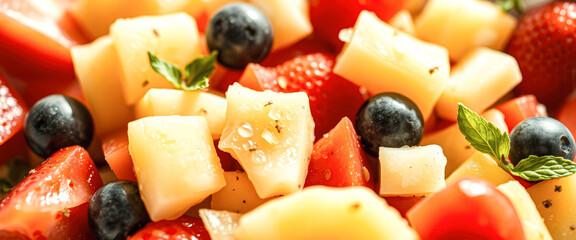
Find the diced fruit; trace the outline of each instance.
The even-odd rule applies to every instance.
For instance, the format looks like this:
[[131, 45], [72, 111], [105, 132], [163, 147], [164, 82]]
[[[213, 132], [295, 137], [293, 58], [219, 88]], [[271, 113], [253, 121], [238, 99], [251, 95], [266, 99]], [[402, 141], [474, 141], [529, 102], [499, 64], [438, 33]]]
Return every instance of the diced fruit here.
[[478, 178], [465, 178], [450, 184], [443, 190], [425, 198], [408, 211], [407, 217], [411, 225], [422, 239], [518, 239], [525, 239], [521, 221], [511, 201], [493, 185], [488, 181]]
[[154, 116], [140, 119], [129, 123], [128, 127], [129, 145], [129, 150], [133, 160], [134, 167], [142, 198], [150, 217], [154, 221], [165, 219], [176, 219], [186, 212], [190, 207], [200, 202], [213, 193], [221, 189], [225, 184], [222, 168], [216, 153], [208, 126], [204, 117], [196, 116]]
[[385, 201], [368, 188], [362, 187], [333, 188], [321, 186], [314, 186], [305, 189], [301, 192], [270, 201], [258, 208], [242, 216], [234, 235], [238, 240], [247, 239], [407, 239], [418, 239], [418, 237], [394, 208], [387, 205]]
[[541, 216], [526, 189], [516, 181], [510, 181], [497, 187], [501, 192], [509, 198], [513, 205], [521, 220], [526, 239], [531, 240], [531, 239], [538, 240], [551, 240], [552, 238]]
[[320, 185], [336, 187], [359, 186], [364, 186], [374, 190], [375, 175], [367, 159], [361, 149], [359, 140], [353, 125], [349, 118], [344, 117], [334, 128], [315, 143], [308, 169], [308, 173], [306, 177], [305, 187], [315, 185]]
[[189, 116], [205, 116], [213, 139], [219, 139], [226, 122], [226, 99], [218, 94], [202, 91], [190, 91], [171, 89], [161, 89], [153, 88], [148, 91], [135, 107], [136, 118], [141, 118], [149, 116], [168, 116], [172, 115]]
[[89, 197], [102, 186], [102, 181], [94, 164], [88, 153], [82, 148], [78, 146], [72, 146], [58, 151], [36, 168], [4, 197], [0, 202], [0, 236], [15, 234], [28, 237], [28, 239], [92, 239], [87, 218]]
[[215, 210], [224, 210], [236, 213], [246, 213], [266, 202], [269, 199], [261, 199], [256, 192], [252, 183], [245, 172], [237, 171], [232, 172], [224, 172], [224, 176], [226, 181], [226, 186], [212, 195], [211, 208]]
[[111, 38], [107, 36], [98, 39], [90, 44], [77, 46], [71, 48], [71, 53], [74, 64], [75, 71], [91, 111], [93, 115], [97, 134], [101, 136], [125, 127], [128, 122], [134, 119], [134, 113], [132, 108], [124, 104], [124, 98], [121, 84], [123, 76], [116, 48]]
[[470, 158], [461, 164], [446, 180], [446, 184], [450, 184], [459, 180], [463, 178], [470, 177], [478, 177], [486, 180], [490, 182], [495, 185], [499, 185], [505, 183], [509, 181], [514, 180], [512, 176], [507, 172], [498, 166], [495, 160], [490, 157], [490, 156], [480, 152], [475, 152]]
[[115, 175], [119, 180], [128, 180], [136, 182], [137, 180], [135, 176], [133, 166], [133, 162], [129, 152], [129, 145], [127, 129], [125, 128], [108, 135], [104, 136], [102, 140], [102, 148], [104, 155], [106, 161]]
[[557, 119], [563, 123], [571, 132], [573, 136], [576, 136], [576, 97], [574, 98], [573, 98], [562, 106], [557, 117]]
[[125, 101], [129, 105], [134, 105], [151, 88], [172, 88], [172, 84], [161, 75], [154, 71], [150, 65], [147, 52], [150, 52], [157, 56], [161, 59], [176, 65], [181, 70], [185, 68], [183, 67], [197, 57], [201, 55], [200, 42], [197, 26], [195, 20], [185, 13], [176, 13], [158, 16], [144, 16], [131, 19], [121, 19], [115, 22], [111, 27], [110, 33], [116, 47], [124, 76], [122, 83]]
[[426, 145], [428, 146], [408, 147], [396, 148], [380, 147], [379, 157], [380, 163], [380, 184], [379, 195], [384, 196], [398, 196], [407, 197], [424, 196], [442, 190], [446, 186], [444, 173], [447, 160], [442, 151], [441, 147], [437, 145]]
[[[0, 141], [0, 145], [2, 145], [11, 138], [23, 128], [24, 122], [25, 117], [28, 110], [27, 107], [23, 101], [13, 88], [9, 85], [7, 81], [0, 75]], [[0, 165], [4, 162], [0, 161]]]
[[237, 227], [241, 214], [225, 211], [220, 211], [209, 209], [200, 209], [199, 212], [201, 218], [211, 238], [215, 240], [227, 240], [225, 239], [234, 240], [234, 231]]
[[451, 60], [458, 61], [468, 52], [477, 47], [483, 46], [497, 50], [503, 50], [516, 25], [516, 19], [512, 16], [503, 11], [500, 7], [489, 1], [467, 0], [430, 0], [426, 5], [423, 11], [416, 20], [416, 28], [417, 36], [424, 40], [432, 42], [443, 46], [447, 48], [449, 52]]
[[269, 91], [259, 92], [243, 87], [237, 83], [229, 87], [226, 93], [227, 105], [227, 123], [224, 129], [218, 146], [221, 150], [231, 153], [240, 163], [254, 185], [259, 197], [264, 198], [280, 195], [286, 195], [301, 190], [304, 185], [305, 179], [314, 141], [314, 123], [311, 116], [308, 98], [304, 92], [292, 93], [277, 93]]
[[504, 114], [504, 119], [507, 125], [509, 130], [511, 130], [518, 124], [524, 120], [533, 117], [543, 117], [544, 115], [538, 109], [538, 101], [534, 95], [523, 95], [507, 101], [495, 107]]
[[450, 70], [450, 67], [447, 50], [443, 47], [421, 41], [394, 28], [381, 21], [372, 13], [363, 11], [360, 15], [353, 30], [351, 38], [338, 57], [333, 72], [365, 88], [374, 95], [383, 92], [397, 92], [411, 99], [420, 109], [425, 120], [432, 114], [433, 107], [447, 83]]
[[131, 236], [126, 239], [128, 240], [152, 240], [175, 239], [187, 239], [210, 240], [210, 237], [200, 218], [186, 216], [182, 216], [173, 220], [163, 220], [156, 222], [151, 222]]
[[416, 35], [414, 23], [412, 17], [412, 15], [406, 10], [401, 10], [392, 17], [388, 22], [391, 26], [395, 27], [395, 28], [413, 36]]
[[473, 49], [465, 55], [452, 69], [449, 80], [436, 105], [437, 114], [441, 117], [448, 120], [456, 121], [458, 107], [458, 103], [462, 103], [475, 112], [482, 113], [497, 101], [513, 89], [523, 79], [516, 61], [513, 57], [502, 52], [483, 47]]

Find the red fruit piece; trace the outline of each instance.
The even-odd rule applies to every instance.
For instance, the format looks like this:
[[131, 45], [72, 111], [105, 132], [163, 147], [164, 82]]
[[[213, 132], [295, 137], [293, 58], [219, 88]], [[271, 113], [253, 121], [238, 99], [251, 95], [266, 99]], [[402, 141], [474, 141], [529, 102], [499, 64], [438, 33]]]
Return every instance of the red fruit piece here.
[[520, 94], [534, 94], [539, 101], [547, 106], [550, 113], [554, 114], [560, 105], [576, 87], [576, 39], [576, 2], [564, 1], [556, 1], [534, 9], [524, 15], [512, 35], [506, 50], [511, 55], [516, 58], [523, 76], [523, 80], [515, 90]]
[[536, 117], [545, 116], [538, 109], [538, 101], [534, 95], [524, 95], [510, 100], [500, 105], [495, 107], [504, 114], [504, 119], [510, 132], [518, 123], [524, 120], [532, 117]]
[[18, 235], [25, 236], [31, 239], [93, 239], [87, 220], [88, 203], [92, 194], [102, 186], [102, 181], [95, 165], [87, 151], [77, 145], [63, 149], [55, 153], [35, 169], [8, 193], [0, 203], [0, 236], [13, 236]]
[[163, 220], [156, 222], [150, 222], [143, 228], [137, 231], [134, 235], [127, 238], [127, 240], [165, 240], [163, 239], [180, 240], [194, 239], [203, 240], [209, 240], [210, 238], [208, 231], [205, 228], [201, 219], [184, 215], [177, 219], [173, 220]]
[[344, 117], [329, 133], [315, 143], [309, 165], [305, 186], [322, 185], [336, 187], [359, 186], [363, 186], [374, 189], [374, 176], [369, 163], [363, 153], [356, 132], [352, 123], [347, 117]]
[[27, 111], [27, 107], [25, 105], [23, 101], [13, 89], [0, 74], [0, 145], [1, 145], [22, 129], [25, 116]]
[[561, 107], [561, 108], [557, 117], [559, 121], [561, 121], [571, 132], [574, 137], [576, 137], [576, 97], [574, 97]]
[[275, 67], [265, 67], [258, 64], [249, 64], [238, 82], [246, 87], [256, 90], [271, 90], [277, 92], [297, 92], [302, 91], [307, 93], [310, 101], [311, 112], [315, 122], [315, 135], [317, 140], [326, 133], [344, 117], [349, 117], [353, 122], [359, 108], [368, 97], [366, 92], [357, 86], [345, 79], [334, 74], [332, 70], [335, 62], [333, 57], [329, 55], [321, 53], [316, 53], [296, 57]]

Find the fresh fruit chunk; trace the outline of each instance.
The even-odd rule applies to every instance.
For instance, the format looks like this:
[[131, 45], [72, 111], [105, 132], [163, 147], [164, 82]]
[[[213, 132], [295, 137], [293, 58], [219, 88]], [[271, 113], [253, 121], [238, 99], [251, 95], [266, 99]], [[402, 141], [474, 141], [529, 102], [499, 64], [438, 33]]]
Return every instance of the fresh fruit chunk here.
[[88, 220], [93, 234], [99, 239], [124, 239], [146, 225], [150, 220], [140, 196], [137, 182], [125, 181], [117, 181], [109, 182], [93, 194], [89, 203]]
[[102, 138], [102, 148], [104, 155], [106, 161], [116, 177], [120, 180], [127, 180], [137, 182], [134, 172], [132, 159], [129, 152], [129, 143], [128, 139], [127, 128], [124, 128], [111, 134], [107, 135]]
[[424, 40], [441, 45], [447, 48], [450, 55], [451, 60], [458, 61], [467, 53], [477, 47], [482, 46], [497, 50], [503, 50], [516, 25], [516, 19], [512, 16], [503, 11], [500, 7], [489, 1], [467, 0], [430, 0], [426, 5], [421, 14], [416, 19], [416, 28], [417, 36]]
[[[3, 124], [0, 124], [0, 145], [4, 144], [8, 140], [21, 130], [23, 128], [24, 122], [25, 117], [28, 110], [24, 102], [16, 92], [0, 74], [0, 122]], [[0, 161], [0, 166], [2, 163]]]
[[446, 180], [446, 184], [450, 184], [459, 180], [463, 178], [470, 177], [476, 177], [484, 179], [490, 182], [495, 185], [499, 185], [515, 179], [507, 172], [498, 166], [495, 160], [490, 157], [490, 156], [480, 152], [475, 152], [469, 159], [464, 162], [453, 172], [448, 176]]
[[359, 186], [364, 186], [374, 190], [375, 175], [366, 157], [361, 149], [359, 140], [353, 125], [349, 118], [344, 117], [334, 128], [315, 143], [308, 169], [308, 173], [306, 177], [305, 187], [316, 185], [320, 185], [336, 187]]
[[32, 106], [26, 116], [24, 124], [24, 132], [26, 141], [31, 149], [40, 157], [46, 158], [57, 151], [68, 146], [79, 145], [85, 148], [89, 147], [93, 137], [94, 131], [94, 125], [92, 117], [90, 113], [86, 107], [76, 99], [62, 95], [51, 95], [44, 98]]
[[541, 117], [545, 116], [538, 108], [538, 102], [534, 95], [523, 95], [507, 101], [495, 107], [504, 114], [504, 119], [509, 130], [511, 130], [518, 124], [524, 120], [533, 117]]
[[443, 190], [425, 198], [408, 211], [407, 217], [411, 225], [421, 238], [426, 239], [519, 239], [525, 239], [521, 221], [511, 201], [493, 185], [488, 181], [478, 178], [464, 178], [449, 185]]
[[573, 136], [576, 136], [576, 97], [574, 98], [573, 98], [562, 106], [557, 117], [557, 119], [563, 123], [571, 132]]
[[332, 188], [323, 186], [314, 186], [305, 189], [301, 192], [295, 194], [270, 201], [258, 208], [242, 216], [234, 235], [238, 240], [247, 239], [417, 239], [418, 237], [396, 210], [388, 205], [370, 189], [363, 187]]
[[239, 171], [235, 171], [231, 172], [224, 172], [224, 176], [226, 181], [226, 186], [212, 195], [211, 208], [215, 210], [224, 210], [236, 213], [246, 213], [266, 202], [269, 199], [261, 199], [256, 192], [252, 183], [245, 172]]
[[556, 1], [542, 5], [524, 14], [517, 27], [511, 37], [505, 52], [516, 58], [523, 76], [523, 80], [516, 89], [517, 94], [534, 94], [538, 100], [546, 106], [550, 113], [555, 114], [561, 104], [576, 88], [576, 79], [574, 73], [576, 66], [576, 52], [572, 50], [576, 47], [576, 24], [572, 24], [576, 19], [576, 3], [571, 1]]
[[379, 155], [380, 165], [380, 184], [379, 195], [384, 196], [393, 196], [410, 197], [425, 196], [441, 190], [446, 187], [445, 180], [445, 168], [447, 160], [442, 151], [441, 147], [437, 145], [429, 145], [425, 146], [394, 148], [384, 147], [380, 147]]
[[15, 234], [32, 239], [92, 239], [87, 218], [89, 197], [102, 186], [102, 181], [95, 166], [88, 153], [82, 148], [78, 146], [72, 146], [58, 151], [36, 168], [4, 197], [0, 203], [0, 236]]
[[412, 16], [407, 10], [401, 10], [392, 17], [388, 22], [390, 25], [406, 33], [414, 36], [416, 34], [415, 32], [415, 28]]
[[196, 116], [155, 116], [140, 119], [129, 123], [128, 127], [129, 145], [129, 150], [132, 157], [135, 171], [143, 201], [152, 221], [158, 221], [164, 219], [176, 219], [186, 212], [190, 207], [200, 202], [213, 193], [225, 186], [223, 171], [216, 153], [208, 126], [204, 117]]
[[[334, 65], [334, 57], [326, 53], [320, 53], [314, 52], [304, 55], [295, 57], [281, 64], [274, 67], [266, 67], [256, 64], [249, 64], [238, 82], [242, 85], [255, 90], [271, 90], [275, 92], [307, 92], [310, 102], [310, 107], [313, 118], [315, 121], [315, 135], [318, 139], [324, 134], [331, 130], [344, 116], [354, 120], [358, 109], [367, 97], [362, 89], [347, 80], [332, 73], [332, 68]], [[346, 102], [341, 100], [346, 98]]]
[[234, 231], [237, 227], [241, 214], [225, 211], [220, 211], [209, 209], [200, 209], [199, 212], [201, 218], [211, 238], [212, 239], [217, 240], [219, 239], [224, 240], [228, 239], [231, 240], [235, 239], [234, 236]]
[[128, 240], [152, 240], [175, 239], [187, 239], [210, 240], [210, 237], [200, 218], [186, 216], [182, 216], [174, 220], [164, 220], [156, 222], [151, 222], [131, 236], [126, 239]]
[[299, 191], [304, 185], [305, 179], [314, 141], [314, 124], [310, 111], [308, 98], [304, 92], [292, 93], [276, 93], [269, 91], [259, 92], [244, 87], [237, 83], [229, 87], [226, 93], [227, 105], [227, 123], [224, 129], [218, 146], [221, 150], [231, 153], [240, 163], [254, 185], [259, 197], [264, 198], [280, 195], [285, 195]]
[[372, 95], [384, 92], [396, 92], [409, 98], [418, 106], [424, 119], [428, 119], [436, 102], [447, 83], [450, 70], [447, 50], [443, 47], [419, 40], [392, 27], [381, 21], [372, 13], [363, 10], [358, 18], [350, 39], [338, 57], [333, 72], [360, 86], [365, 87]]
[[483, 47], [474, 49], [465, 55], [452, 69], [449, 80], [436, 105], [436, 113], [441, 117], [448, 120], [456, 121], [458, 107], [458, 103], [462, 103], [472, 110], [476, 112], [482, 113], [497, 101], [509, 92], [523, 80], [516, 60], [512, 57], [502, 52]]
[[185, 13], [176, 13], [158, 16], [145, 16], [129, 19], [120, 19], [113, 24], [110, 29], [110, 33], [116, 47], [124, 76], [123, 81], [121, 81], [126, 104], [133, 105], [151, 88], [172, 88], [172, 84], [161, 75], [154, 71], [150, 65], [147, 52], [150, 52], [162, 59], [176, 65], [181, 70], [185, 68], [183, 67], [197, 57], [201, 55], [200, 42], [197, 26], [195, 20]]
[[379, 147], [392, 147], [413, 146], [418, 145], [423, 136], [424, 130], [424, 121], [421, 113], [417, 105], [408, 98], [400, 94], [388, 92], [375, 95], [366, 101], [358, 110], [355, 127], [359, 135], [365, 151], [374, 157], [379, 157]]

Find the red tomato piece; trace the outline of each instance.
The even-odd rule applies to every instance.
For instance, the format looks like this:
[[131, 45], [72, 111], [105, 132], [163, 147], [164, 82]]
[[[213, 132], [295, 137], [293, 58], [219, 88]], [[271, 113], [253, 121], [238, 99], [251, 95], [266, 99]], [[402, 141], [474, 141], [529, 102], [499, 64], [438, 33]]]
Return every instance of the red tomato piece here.
[[543, 116], [538, 110], [538, 101], [534, 95], [523, 95], [516, 98], [510, 100], [496, 107], [500, 111], [504, 114], [504, 119], [510, 132], [518, 123], [524, 120], [529, 118]]
[[88, 203], [92, 194], [98, 190], [103, 184], [97, 169], [87, 151], [77, 145], [63, 149], [55, 153], [34, 170], [10, 191], [0, 203], [0, 236], [20, 235], [33, 239], [92, 239], [93, 237], [89, 229], [87, 215]]
[[184, 215], [174, 220], [163, 220], [156, 222], [151, 222], [131, 236], [126, 239], [129, 240], [153, 240], [176, 239], [186, 239], [209, 240], [210, 238], [209, 234], [204, 225], [201, 219]]
[[521, 240], [525, 239], [521, 221], [511, 201], [491, 183], [479, 178], [464, 178], [449, 185], [444, 189], [425, 198], [407, 212], [407, 219], [422, 239], [466, 239], [470, 240], [483, 239]]
[[576, 97], [575, 97], [565, 103], [561, 108], [557, 116], [558, 120], [562, 122], [571, 132], [574, 137], [576, 138]]
[[134, 173], [133, 167], [133, 163], [128, 147], [128, 140], [127, 129], [123, 129], [107, 136], [102, 139], [102, 148], [104, 153], [104, 157], [110, 168], [119, 180], [128, 180], [136, 182], [137, 180]]

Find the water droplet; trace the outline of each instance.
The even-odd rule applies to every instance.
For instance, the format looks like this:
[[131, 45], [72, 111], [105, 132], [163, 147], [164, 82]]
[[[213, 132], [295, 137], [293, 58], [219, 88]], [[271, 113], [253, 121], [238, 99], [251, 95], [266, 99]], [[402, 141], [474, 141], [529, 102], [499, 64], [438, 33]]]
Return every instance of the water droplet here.
[[281, 120], [282, 118], [282, 112], [281, 108], [277, 107], [276, 108], [274, 104], [268, 115], [272, 120]]
[[268, 143], [273, 144], [278, 144], [278, 139], [276, 135], [271, 131], [267, 128], [265, 128], [262, 132], [261, 137], [265, 139]]
[[265, 151], [259, 150], [254, 150], [256, 151], [252, 151], [252, 158], [255, 163], [260, 163], [258, 164], [265, 163], [267, 160], [267, 158], [264, 152]]
[[252, 126], [248, 123], [244, 122], [242, 125], [237, 128], [237, 131], [240, 136], [247, 138], [252, 137], [254, 133], [253, 130]]

